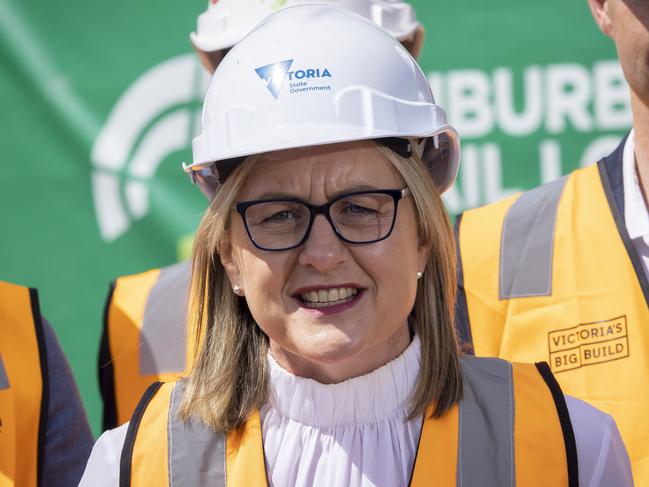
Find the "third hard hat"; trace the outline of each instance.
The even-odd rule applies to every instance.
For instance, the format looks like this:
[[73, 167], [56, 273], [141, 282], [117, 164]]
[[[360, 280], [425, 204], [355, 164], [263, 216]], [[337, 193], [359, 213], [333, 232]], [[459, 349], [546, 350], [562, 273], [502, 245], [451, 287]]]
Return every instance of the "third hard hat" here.
[[[317, 3], [312, 0], [209, 0], [207, 9], [197, 18], [196, 31], [190, 34], [191, 43], [200, 51], [209, 52], [230, 48], [246, 35], [261, 21], [267, 16], [280, 9], [293, 6]], [[382, 27], [399, 40], [405, 39], [414, 33], [419, 26], [414, 9], [409, 3], [398, 0], [316, 0], [320, 4], [331, 4], [358, 13]]]

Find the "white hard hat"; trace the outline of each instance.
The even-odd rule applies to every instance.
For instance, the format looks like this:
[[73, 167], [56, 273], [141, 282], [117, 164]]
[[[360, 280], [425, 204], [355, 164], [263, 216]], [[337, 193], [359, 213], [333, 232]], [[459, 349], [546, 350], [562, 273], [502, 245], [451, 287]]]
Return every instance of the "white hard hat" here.
[[414, 9], [410, 4], [398, 0], [210, 0], [206, 11], [198, 17], [196, 31], [190, 34], [191, 43], [200, 51], [209, 52], [230, 48], [246, 35], [263, 19], [279, 9], [305, 4], [330, 4], [356, 12], [379, 25], [399, 40], [404, 40], [413, 34], [419, 26]]
[[304, 5], [283, 10], [270, 16], [226, 55], [210, 82], [203, 106], [201, 132], [193, 141], [193, 163], [184, 167], [194, 181], [204, 183], [212, 176], [212, 189], [201, 187], [206, 194], [214, 191], [236, 164], [247, 156], [285, 149], [378, 138], [398, 152], [417, 152], [429, 169], [438, 189], [443, 193], [455, 181], [459, 160], [459, 140], [455, 129], [448, 124], [444, 110], [436, 104], [426, 77], [417, 64], [399, 42], [368, 20], [351, 12], [327, 5]]

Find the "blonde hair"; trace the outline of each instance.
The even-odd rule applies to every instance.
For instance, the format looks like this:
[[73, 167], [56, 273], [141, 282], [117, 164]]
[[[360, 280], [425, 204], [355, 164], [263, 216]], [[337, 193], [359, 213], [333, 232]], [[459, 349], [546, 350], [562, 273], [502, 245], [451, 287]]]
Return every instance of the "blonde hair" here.
[[[188, 323], [196, 325], [196, 362], [188, 380], [179, 412], [181, 419], [197, 418], [219, 432], [226, 433], [241, 426], [253, 411], [260, 408], [267, 401], [268, 373], [267, 366], [268, 338], [254, 320], [244, 299], [234, 294], [218, 254], [228, 242], [230, 221], [235, 199], [256, 162], [263, 156], [253, 156], [244, 161], [228, 178], [211, 203], [200, 224], [193, 247], [191, 295], [195, 297]], [[430, 405], [434, 417], [440, 417], [462, 397], [462, 381], [458, 344], [453, 324], [456, 281], [454, 236], [445, 208], [428, 172], [418, 157], [403, 158], [384, 146], [376, 144], [376, 148], [389, 160], [411, 190], [415, 206], [420, 241], [431, 244], [430, 255], [418, 287], [410, 322], [411, 329], [419, 336], [421, 344], [421, 367], [416, 387], [411, 397], [410, 418], [424, 413]]]

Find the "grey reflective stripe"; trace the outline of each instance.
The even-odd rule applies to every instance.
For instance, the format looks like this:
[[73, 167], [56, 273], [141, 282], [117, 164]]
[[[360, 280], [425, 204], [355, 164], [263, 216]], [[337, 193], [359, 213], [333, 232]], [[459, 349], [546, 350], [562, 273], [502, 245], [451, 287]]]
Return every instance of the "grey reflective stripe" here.
[[2, 358], [1, 354], [0, 357], [0, 390], [4, 390], [9, 388], [10, 386], [8, 378], [4, 364]]
[[214, 432], [211, 428], [197, 421], [185, 423], [178, 419], [177, 412], [183, 395], [184, 383], [180, 380], [174, 387], [171, 397], [171, 402], [168, 420], [168, 466], [170, 487], [190, 487], [201, 486], [226, 487], [226, 435]]
[[502, 231], [500, 251], [499, 296], [501, 300], [515, 298], [552, 295], [552, 270], [555, 226], [558, 206], [567, 178], [567, 176], [555, 181], [544, 185], [521, 195], [510, 208], [505, 218]]
[[140, 355], [140, 373], [144, 375], [164, 373], [179, 373], [184, 371], [186, 367], [186, 341], [187, 337], [186, 320], [186, 305], [188, 293], [190, 276], [190, 266], [188, 262], [183, 262], [178, 264], [161, 269], [158, 279], [152, 288], [147, 300], [145, 307], [141, 333], [142, 347]]
[[458, 459], [457, 466], [457, 486], [515, 486], [514, 446], [514, 401], [512, 379], [512, 367], [509, 362], [494, 358], [480, 358], [469, 356], [462, 356], [462, 364], [464, 387], [464, 395], [459, 407]]

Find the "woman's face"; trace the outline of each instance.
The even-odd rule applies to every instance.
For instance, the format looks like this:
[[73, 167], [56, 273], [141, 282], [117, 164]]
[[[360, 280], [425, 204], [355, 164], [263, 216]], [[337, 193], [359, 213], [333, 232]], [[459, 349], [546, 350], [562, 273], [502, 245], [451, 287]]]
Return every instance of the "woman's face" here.
[[[233, 212], [229, 246], [220, 254], [232, 286], [240, 286], [254, 319], [270, 339], [271, 352], [280, 365], [298, 375], [329, 383], [368, 373], [399, 355], [410, 343], [407, 319], [415, 300], [418, 271], [424, 271], [430, 246], [419, 241], [412, 197], [408, 196], [399, 201], [394, 229], [387, 239], [372, 244], [350, 244], [339, 240], [323, 214], [315, 217], [308, 239], [297, 248], [276, 252], [260, 250], [250, 241], [240, 214]], [[238, 197], [237, 202], [282, 197], [297, 198], [314, 205], [321, 205], [344, 193], [373, 189], [402, 189], [406, 185], [392, 165], [370, 141], [290, 150], [275, 153], [257, 163], [246, 180]]]

